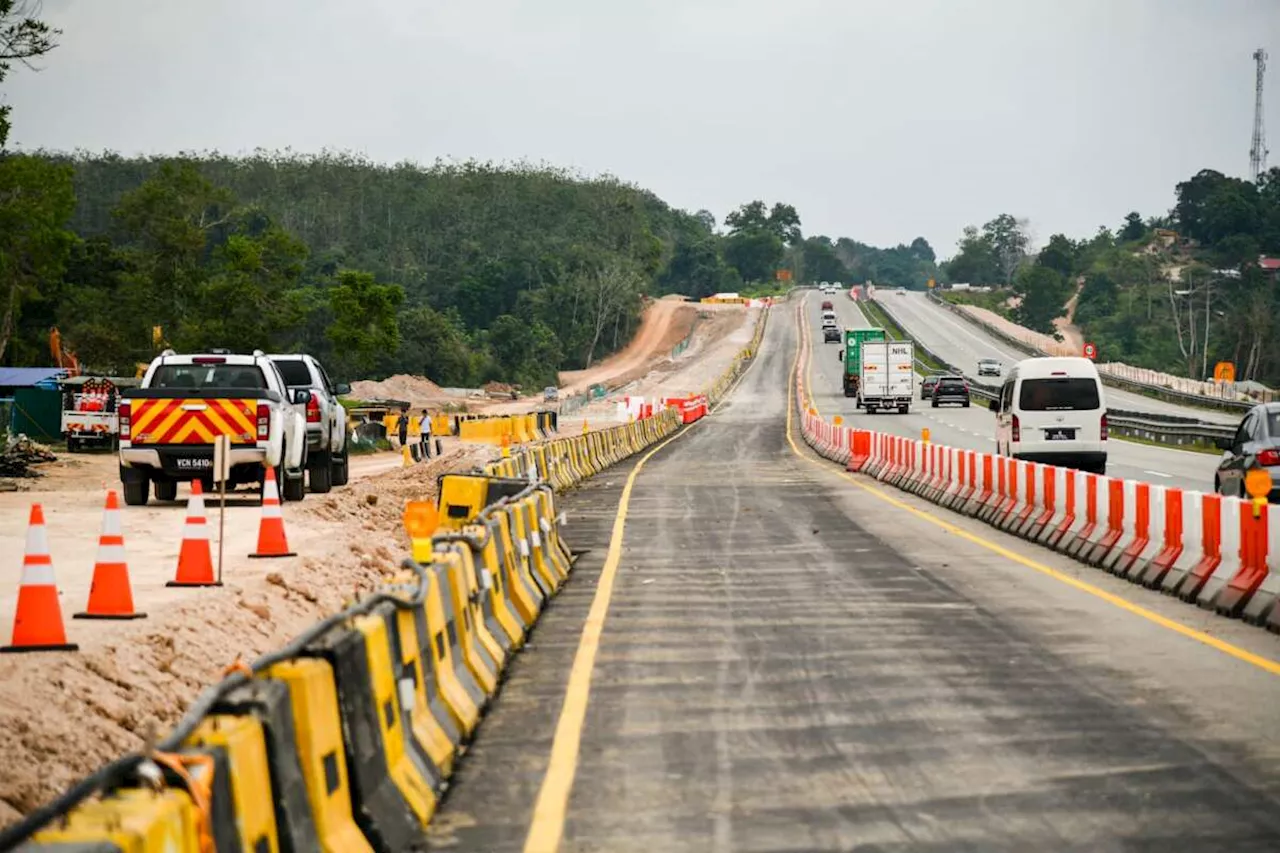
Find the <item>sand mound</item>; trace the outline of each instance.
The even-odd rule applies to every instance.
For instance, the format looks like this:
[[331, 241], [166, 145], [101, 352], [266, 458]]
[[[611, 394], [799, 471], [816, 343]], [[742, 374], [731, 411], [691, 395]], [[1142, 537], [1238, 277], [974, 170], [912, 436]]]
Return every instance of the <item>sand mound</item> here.
[[447, 396], [439, 386], [425, 377], [399, 374], [380, 381], [365, 380], [353, 383], [351, 397], [368, 400], [384, 399], [403, 400], [412, 403], [443, 398]]

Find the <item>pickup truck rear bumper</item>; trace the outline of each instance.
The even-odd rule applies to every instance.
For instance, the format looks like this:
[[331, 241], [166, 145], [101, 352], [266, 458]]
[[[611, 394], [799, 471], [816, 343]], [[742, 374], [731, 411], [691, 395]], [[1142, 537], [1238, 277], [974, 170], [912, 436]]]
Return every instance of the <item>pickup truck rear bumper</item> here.
[[[158, 473], [163, 475], [165, 479], [184, 481], [200, 478], [212, 470], [213, 448], [207, 445], [187, 447], [179, 445], [137, 448], [121, 448], [119, 455], [122, 473], [128, 468], [149, 469], [146, 476], [153, 476]], [[266, 458], [266, 450], [255, 446], [232, 447], [231, 454], [231, 464], [233, 468], [243, 465], [261, 466]]]

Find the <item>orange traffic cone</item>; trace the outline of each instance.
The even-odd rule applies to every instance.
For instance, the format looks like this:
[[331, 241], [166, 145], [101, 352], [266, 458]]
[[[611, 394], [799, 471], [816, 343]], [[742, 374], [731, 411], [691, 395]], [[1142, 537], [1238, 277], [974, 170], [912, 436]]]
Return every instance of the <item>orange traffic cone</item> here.
[[4, 653], [44, 651], [77, 651], [79, 646], [67, 643], [41, 504], [32, 504], [11, 644], [0, 649]]
[[268, 467], [266, 481], [263, 492], [262, 511], [256, 552], [247, 556], [253, 558], [267, 558], [296, 556], [295, 552], [290, 551], [287, 541], [277, 483], [273, 470]]
[[85, 612], [75, 614], [73, 618], [82, 619], [115, 619], [120, 620], [142, 618], [147, 614], [134, 610], [121, 521], [121, 513], [117, 492], [111, 489], [107, 494], [98, 552], [88, 603]]
[[171, 587], [198, 587], [221, 586], [214, 573], [208, 529], [206, 525], [205, 510], [202, 487], [199, 480], [192, 480], [191, 493], [175, 579], [165, 585]]

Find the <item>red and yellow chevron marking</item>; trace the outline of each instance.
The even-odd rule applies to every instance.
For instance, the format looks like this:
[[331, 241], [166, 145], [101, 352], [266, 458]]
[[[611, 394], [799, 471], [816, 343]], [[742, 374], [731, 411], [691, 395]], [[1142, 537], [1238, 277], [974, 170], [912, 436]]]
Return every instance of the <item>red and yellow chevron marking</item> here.
[[132, 401], [131, 432], [133, 445], [148, 444], [210, 444], [218, 434], [230, 435], [233, 444], [256, 444], [256, 413], [258, 401], [254, 399], [178, 399], [136, 399]]

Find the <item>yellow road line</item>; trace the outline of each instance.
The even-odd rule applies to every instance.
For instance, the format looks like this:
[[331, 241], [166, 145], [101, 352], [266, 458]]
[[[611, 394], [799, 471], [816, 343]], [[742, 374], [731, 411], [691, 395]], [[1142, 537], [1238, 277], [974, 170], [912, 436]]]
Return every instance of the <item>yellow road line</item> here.
[[[636, 464], [627, 478], [619, 503], [606, 556], [569, 675], [564, 702], [558, 719], [547, 769], [535, 805], [532, 819], [523, 850], [527, 853], [553, 853], [558, 850], [562, 839], [569, 801], [575, 776], [595, 660], [608, 611], [615, 579], [620, 562], [629, 503], [636, 478], [650, 458], [671, 443], [707, 420], [703, 418], [688, 429], [679, 432], [649, 450]], [[725, 393], [712, 412], [717, 411], [760, 359], [758, 349], [756, 356]]]
[[[1084, 592], [1139, 617], [1275, 675], [1280, 675], [1280, 662], [1257, 654], [1149, 610], [1126, 599], [1087, 582], [1080, 580], [934, 516], [892, 496], [880, 488], [862, 482], [850, 474], [802, 452], [794, 440], [793, 409], [794, 382], [803, 343], [799, 342], [788, 383], [788, 399], [786, 423], [787, 442], [796, 456], [827, 473], [841, 477], [866, 492], [890, 504], [968, 541], [1080, 591]], [[811, 353], [806, 366], [806, 386], [812, 402], [813, 389], [808, 380], [812, 359]]]

